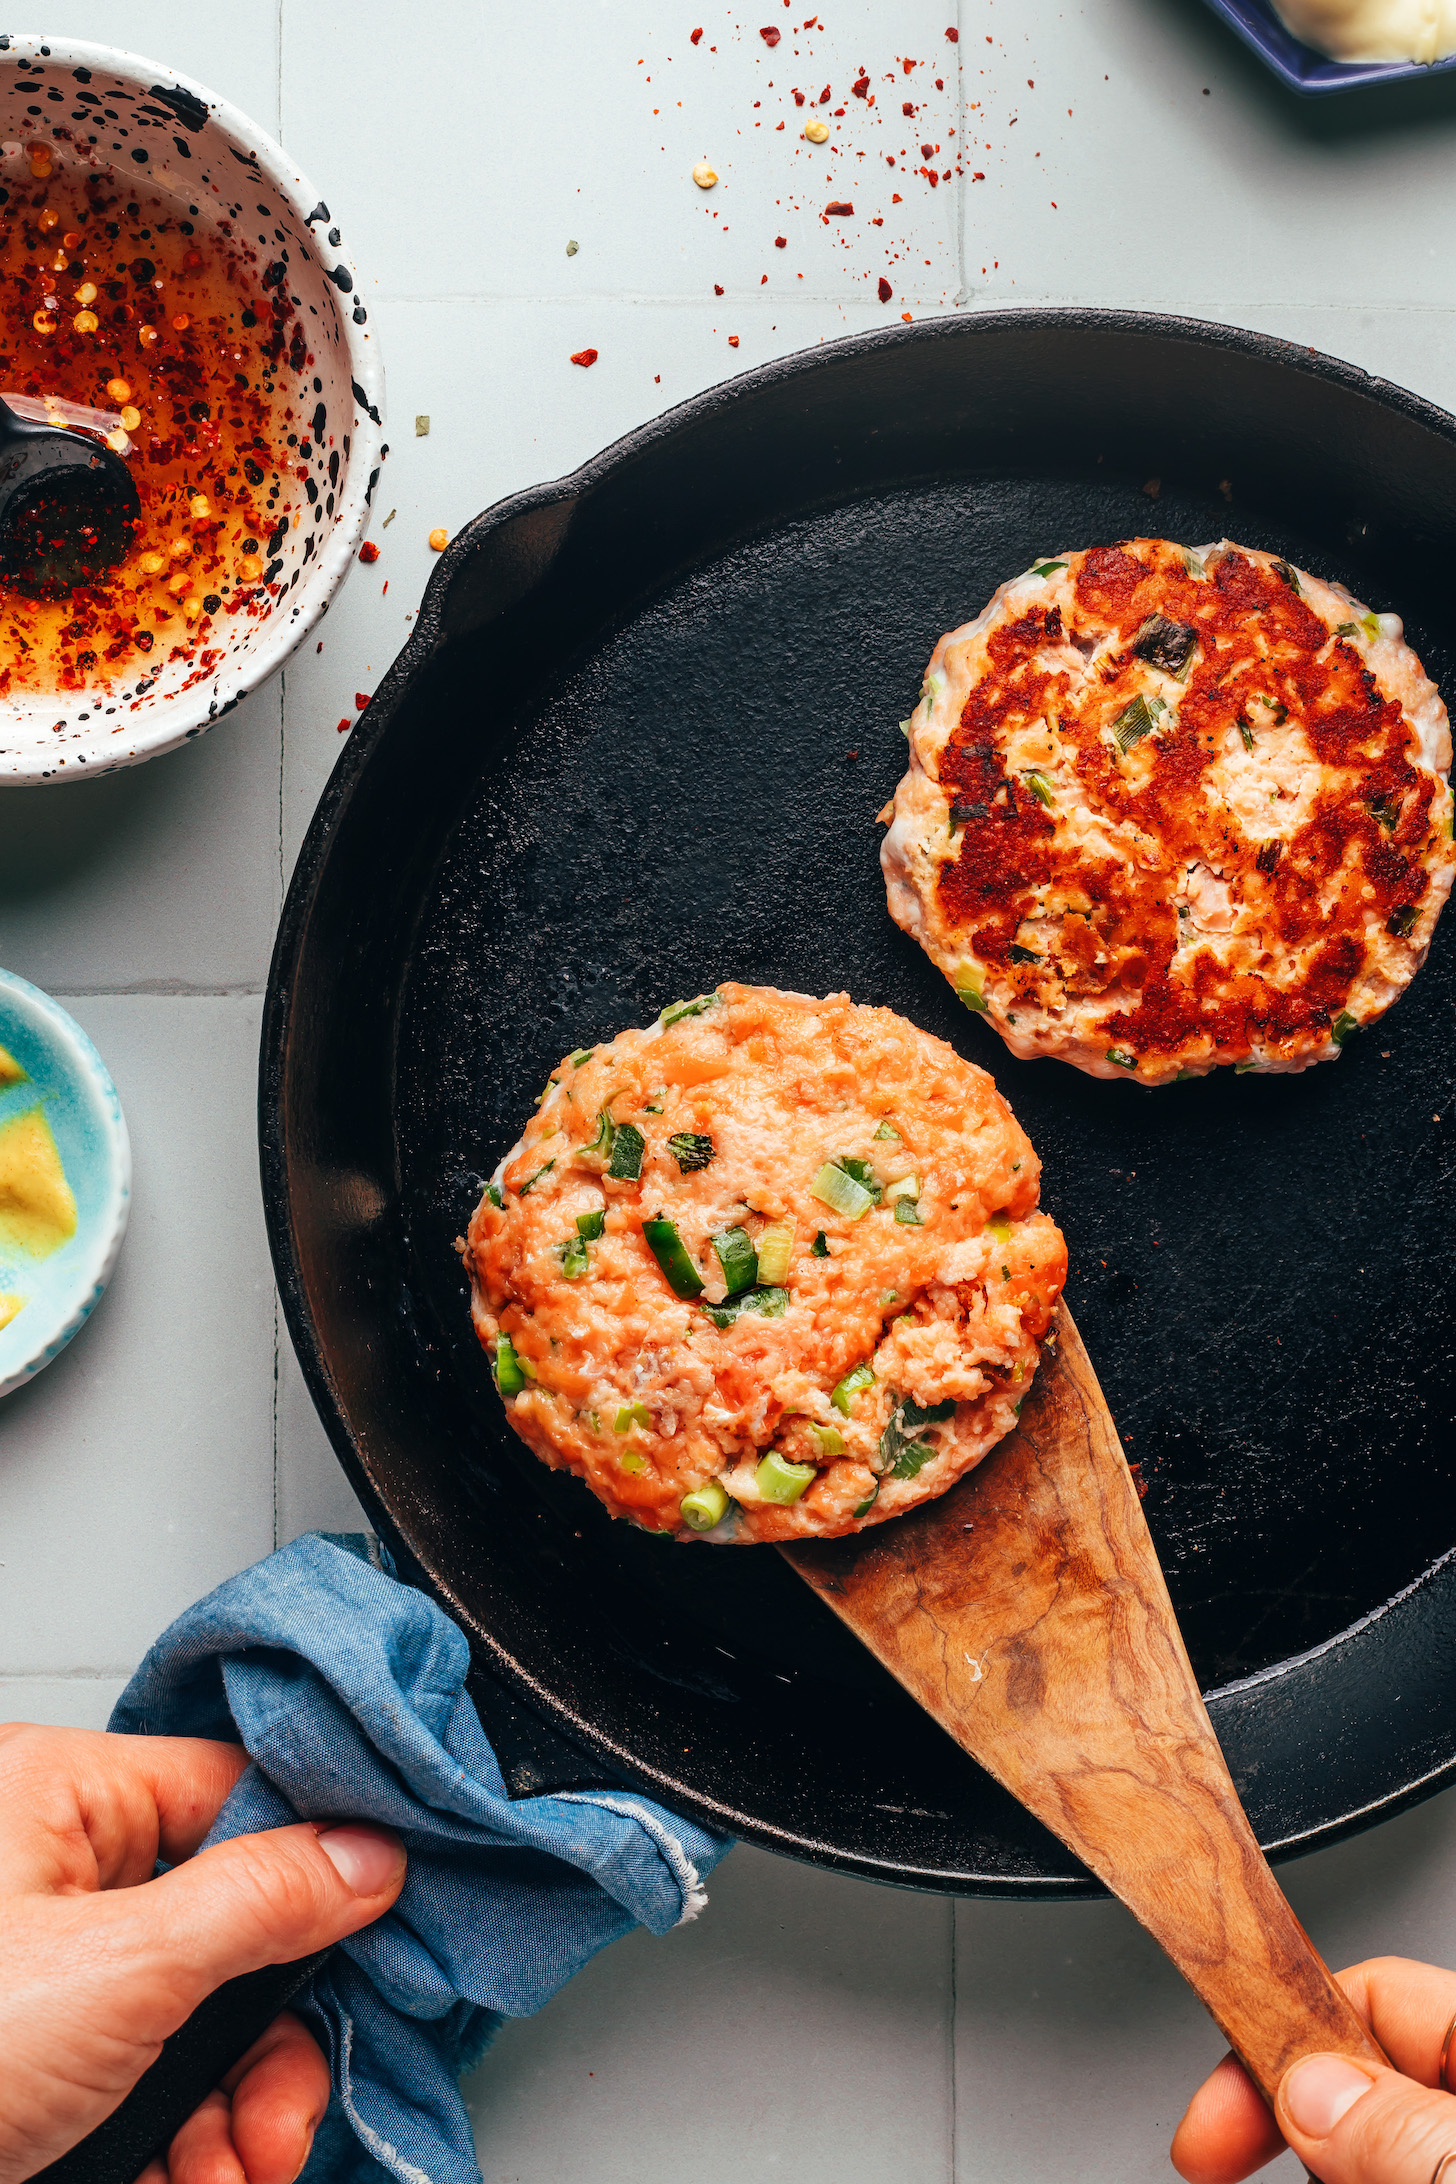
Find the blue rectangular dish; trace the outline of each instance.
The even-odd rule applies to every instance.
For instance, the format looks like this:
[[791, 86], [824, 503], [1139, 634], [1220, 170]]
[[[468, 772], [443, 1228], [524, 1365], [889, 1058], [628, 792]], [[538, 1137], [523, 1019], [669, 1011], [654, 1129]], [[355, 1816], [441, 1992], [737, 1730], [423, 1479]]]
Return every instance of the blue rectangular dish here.
[[1314, 95], [1350, 90], [1370, 85], [1447, 72], [1456, 67], [1456, 55], [1435, 63], [1342, 63], [1328, 59], [1297, 39], [1281, 22], [1270, 0], [1208, 0], [1208, 4], [1288, 87], [1301, 94]]

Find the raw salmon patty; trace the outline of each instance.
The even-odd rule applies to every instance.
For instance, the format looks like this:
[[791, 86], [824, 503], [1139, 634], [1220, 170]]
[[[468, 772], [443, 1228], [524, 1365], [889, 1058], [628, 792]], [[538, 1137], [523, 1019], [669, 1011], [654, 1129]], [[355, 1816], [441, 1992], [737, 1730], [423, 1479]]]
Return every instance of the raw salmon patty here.
[[1424, 959], [1453, 878], [1451, 739], [1445, 707], [1393, 614], [1372, 614], [1345, 591], [1266, 553], [1225, 542], [1191, 551], [1162, 539], [1137, 539], [1057, 556], [1002, 586], [977, 620], [941, 638], [909, 724], [910, 766], [897, 791], [881, 855], [891, 914], [1019, 1056], [1057, 1055], [1092, 1074], [1158, 1083], [1220, 1066], [1290, 1072], [1336, 1056], [1348, 1033], [1375, 1020], [1397, 999]]
[[726, 1541], [767, 1541], [851, 1533], [943, 1493], [1013, 1427], [1068, 1265], [1061, 1232], [1038, 1208], [1040, 1163], [989, 1075], [888, 1010], [728, 984], [558, 1065], [537, 1114], [482, 1196], [463, 1247], [476, 1322], [513, 1429], [546, 1464], [575, 1471], [613, 1514], [656, 1532]]

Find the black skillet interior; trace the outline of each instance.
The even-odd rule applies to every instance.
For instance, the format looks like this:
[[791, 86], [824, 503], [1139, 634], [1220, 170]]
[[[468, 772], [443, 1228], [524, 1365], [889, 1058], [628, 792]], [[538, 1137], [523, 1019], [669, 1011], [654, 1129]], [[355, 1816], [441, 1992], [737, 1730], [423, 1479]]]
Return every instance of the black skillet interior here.
[[558, 1057], [728, 976], [892, 1006], [993, 1072], [1044, 1159], [1044, 1199], [1071, 1245], [1069, 1298], [1147, 1492], [1146, 1510], [1201, 1681], [1242, 1790], [1266, 1846], [1305, 1848], [1422, 1794], [1456, 1769], [1446, 1555], [1455, 1540], [1451, 1225], [1444, 1215], [1456, 957], [1448, 922], [1407, 998], [1335, 1063], [1294, 1078], [1219, 1077], [1153, 1093], [1011, 1058], [886, 916], [874, 819], [905, 764], [900, 732], [933, 642], [1039, 553], [1141, 532], [1269, 546], [1399, 612], [1437, 682], [1455, 688], [1449, 572], [1456, 554], [1456, 423], [1412, 398], [1309, 351], [1204, 325], [1124, 314], [984, 314], [839, 344], [734, 381], [635, 435], [581, 473], [483, 515], [449, 549], [412, 639], [342, 759], [302, 853], [279, 937], [263, 1044], [264, 1189], [284, 1301], [314, 1395], [355, 1483], [506, 1684], [613, 1770], [772, 1847], [918, 1886], [1061, 1895], [1087, 1885], [1078, 1866], [912, 1706], [770, 1551], [685, 1550], [614, 1525], [576, 1482], [541, 1469], [504, 1430], [451, 1244]]

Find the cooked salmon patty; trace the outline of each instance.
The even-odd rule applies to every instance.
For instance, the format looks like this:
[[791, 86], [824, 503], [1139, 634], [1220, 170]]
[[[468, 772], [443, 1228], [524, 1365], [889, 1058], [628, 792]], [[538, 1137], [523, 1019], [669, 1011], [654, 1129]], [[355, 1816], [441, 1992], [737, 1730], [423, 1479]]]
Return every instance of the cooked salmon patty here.
[[657, 1533], [735, 1543], [841, 1535], [881, 1522], [947, 1490], [1013, 1427], [1068, 1267], [1062, 1234], [1038, 1208], [1040, 1163], [990, 1076], [889, 1010], [732, 984], [667, 1010], [656, 1024], [567, 1056], [553, 1074], [538, 1112], [481, 1197], [463, 1247], [475, 1317], [512, 1428], [545, 1464], [577, 1473], [615, 1516]]
[[1222, 541], [1195, 551], [1156, 538], [1055, 556], [1002, 586], [978, 619], [940, 639], [908, 728], [910, 758], [881, 851], [891, 913], [1018, 1056], [1056, 1055], [1095, 1075], [1158, 1083], [1224, 1066], [1290, 1072], [1337, 1056], [1346, 1036], [1390, 1008], [1423, 962], [1453, 879], [1451, 739], [1446, 709], [1393, 614], [1373, 614], [1346, 592], [1268, 553]]

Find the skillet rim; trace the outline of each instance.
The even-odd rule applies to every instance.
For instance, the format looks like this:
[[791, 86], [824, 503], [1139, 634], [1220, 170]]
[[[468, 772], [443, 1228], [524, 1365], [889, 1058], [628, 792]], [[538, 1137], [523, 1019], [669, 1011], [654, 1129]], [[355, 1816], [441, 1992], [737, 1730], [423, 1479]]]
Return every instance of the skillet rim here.
[[[422, 1557], [364, 1468], [310, 1311], [292, 1218], [284, 1106], [294, 984], [333, 840], [410, 683], [448, 641], [447, 613], [453, 586], [491, 535], [516, 520], [585, 494], [659, 444], [823, 367], [891, 348], [1047, 330], [1093, 332], [1229, 352], [1340, 387], [1456, 445], [1456, 418], [1408, 388], [1307, 345], [1233, 325], [1169, 313], [1069, 306], [984, 309], [847, 335], [734, 374], [633, 428], [572, 471], [501, 498], [468, 522], [450, 543], [427, 582], [413, 629], [333, 767], [301, 843], [282, 906], [266, 988], [260, 1043], [258, 1103], [260, 1174], [271, 1260], [288, 1331], [317, 1414], [350, 1484], [385, 1541], [398, 1546], [405, 1569], [466, 1631], [478, 1671], [500, 1679], [540, 1717], [548, 1746], [553, 1733], [710, 1827], [725, 1828], [765, 1848], [891, 1885], [1014, 1900], [1065, 1900], [1106, 1894], [1091, 1877], [986, 1875], [919, 1866], [847, 1851], [668, 1782], [551, 1691], [473, 1618], [446, 1576]], [[1398, 1593], [1320, 1645], [1205, 1694], [1216, 1730], [1289, 1677], [1324, 1663], [1337, 1670], [1342, 1655], [1416, 1596], [1456, 1590], [1455, 1548]], [[1260, 1842], [1276, 1862], [1331, 1845], [1415, 1805], [1456, 1781], [1455, 1727], [1449, 1758], [1412, 1775], [1364, 1803]]]

